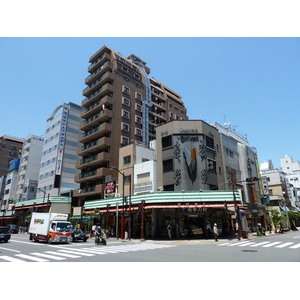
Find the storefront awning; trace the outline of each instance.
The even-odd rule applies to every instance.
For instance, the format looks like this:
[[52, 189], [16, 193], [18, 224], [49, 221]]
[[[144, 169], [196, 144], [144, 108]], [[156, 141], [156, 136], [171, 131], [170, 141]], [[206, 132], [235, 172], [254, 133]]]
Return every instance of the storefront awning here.
[[[132, 206], [139, 205], [141, 201], [145, 201], [145, 206], [152, 205], [174, 205], [178, 208], [178, 205], [206, 205], [206, 206], [215, 204], [222, 205], [226, 202], [228, 204], [232, 204], [234, 201], [233, 192], [228, 190], [217, 190], [215, 191], [209, 190], [205, 191], [191, 191], [179, 192], [173, 191], [165, 192], [167, 191], [160, 192], [140, 194], [136, 195], [131, 195], [130, 199]], [[116, 206], [118, 202], [119, 207], [121, 207], [123, 203], [123, 197], [117, 197], [115, 198], [110, 198], [95, 200], [85, 201], [84, 206], [84, 210], [92, 210], [96, 208], [105, 210], [108, 206], [111, 208]], [[241, 197], [239, 192], [235, 192], [235, 199], [238, 204], [242, 203], [241, 202]], [[124, 200], [126, 206], [129, 204], [129, 198], [127, 195]]]

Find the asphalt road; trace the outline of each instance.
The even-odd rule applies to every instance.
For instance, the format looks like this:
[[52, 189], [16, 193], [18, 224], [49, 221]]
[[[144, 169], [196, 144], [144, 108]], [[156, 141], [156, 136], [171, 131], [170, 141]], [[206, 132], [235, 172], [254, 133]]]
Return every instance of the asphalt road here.
[[235, 239], [230, 240], [224, 239], [220, 239], [217, 243], [213, 240], [181, 240], [177, 241], [173, 240], [159, 241], [148, 240], [144, 241], [137, 240], [125, 241], [113, 239], [109, 239], [106, 246], [100, 245], [96, 246], [93, 239], [90, 239], [86, 242], [78, 242], [66, 244], [59, 244], [33, 243], [27, 234], [13, 234], [9, 243], [0, 243], [0, 262], [300, 262], [300, 231], [239, 240]]

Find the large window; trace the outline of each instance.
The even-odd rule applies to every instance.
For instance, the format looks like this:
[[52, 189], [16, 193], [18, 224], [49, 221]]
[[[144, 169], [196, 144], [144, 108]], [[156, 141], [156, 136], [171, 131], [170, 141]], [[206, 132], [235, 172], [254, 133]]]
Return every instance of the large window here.
[[169, 136], [163, 137], [162, 140], [162, 148], [164, 148], [172, 146], [172, 137], [170, 134]]
[[212, 149], [214, 149], [214, 139], [210, 138], [211, 137], [206, 136], [206, 146]]
[[173, 171], [173, 161], [172, 159], [168, 159], [168, 160], [163, 161], [163, 171], [164, 173], [168, 172]]
[[124, 165], [132, 163], [131, 162], [131, 155], [123, 157], [123, 163]]

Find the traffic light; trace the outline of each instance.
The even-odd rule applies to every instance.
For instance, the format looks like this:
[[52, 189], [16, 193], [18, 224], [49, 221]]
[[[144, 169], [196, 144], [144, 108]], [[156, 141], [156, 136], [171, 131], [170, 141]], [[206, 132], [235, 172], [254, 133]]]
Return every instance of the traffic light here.
[[256, 193], [256, 189], [254, 185], [252, 186], [251, 187], [253, 198], [253, 203], [256, 204], [258, 203], [257, 194]]
[[246, 178], [246, 182], [252, 182], [260, 180], [260, 178], [256, 177], [252, 177], [250, 178]]

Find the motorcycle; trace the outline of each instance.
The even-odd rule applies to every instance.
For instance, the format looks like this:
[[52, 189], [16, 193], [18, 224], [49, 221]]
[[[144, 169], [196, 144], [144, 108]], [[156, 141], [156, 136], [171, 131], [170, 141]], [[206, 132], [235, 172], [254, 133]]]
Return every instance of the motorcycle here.
[[106, 245], [107, 241], [106, 243], [106, 237], [105, 233], [102, 232], [102, 235], [100, 235], [96, 234], [95, 237], [95, 245], [99, 245], [101, 243], [104, 245]]

